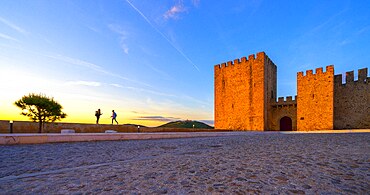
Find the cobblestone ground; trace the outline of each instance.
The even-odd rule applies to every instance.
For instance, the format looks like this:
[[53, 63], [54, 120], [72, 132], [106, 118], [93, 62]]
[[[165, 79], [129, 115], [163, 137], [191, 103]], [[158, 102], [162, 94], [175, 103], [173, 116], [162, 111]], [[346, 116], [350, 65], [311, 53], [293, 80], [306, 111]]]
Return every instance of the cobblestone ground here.
[[256, 134], [246, 133], [236, 136], [230, 136], [206, 138], [173, 139], [159, 140], [90, 142], [8, 146], [0, 146], [0, 194], [262, 194], [370, 194], [370, 133], [344, 134], [288, 134], [268, 133]]

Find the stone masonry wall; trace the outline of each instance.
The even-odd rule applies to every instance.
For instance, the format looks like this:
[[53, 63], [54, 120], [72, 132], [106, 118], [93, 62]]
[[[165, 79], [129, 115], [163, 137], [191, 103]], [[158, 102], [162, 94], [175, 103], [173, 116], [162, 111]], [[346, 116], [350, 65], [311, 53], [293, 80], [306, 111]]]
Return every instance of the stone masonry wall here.
[[249, 124], [244, 124], [250, 120], [246, 117], [247, 115], [247, 109], [250, 109], [250, 104], [249, 99], [243, 97], [248, 97], [251, 93], [251, 81], [250, 76], [252, 73], [251, 67], [251, 63], [252, 59], [247, 60], [244, 56], [241, 60], [237, 59], [233, 62], [224, 63], [220, 65], [216, 65], [214, 68], [215, 74], [215, 92], [215, 129], [246, 129], [250, 127]]
[[250, 55], [247, 60], [245, 57], [238, 59], [217, 65], [214, 67], [215, 79], [215, 129], [253, 130], [263, 130], [267, 128], [265, 118], [267, 115], [266, 100], [267, 96], [265, 92], [266, 87], [265, 76], [269, 74], [266, 72], [266, 59], [268, 58], [264, 52], [261, 52], [256, 55]]
[[365, 68], [358, 70], [358, 80], [354, 82], [354, 72], [352, 71], [346, 73], [346, 82], [342, 85], [342, 75], [335, 75], [334, 95], [335, 99], [334, 106], [334, 128], [337, 129], [360, 129], [358, 128], [370, 129], [370, 77], [367, 77], [369, 69]]
[[265, 101], [266, 95], [265, 89], [266, 77], [265, 79], [266, 73], [266, 54], [263, 52], [259, 52], [256, 59], [254, 59], [254, 55], [250, 55], [249, 58], [251, 58], [252, 74], [250, 75], [251, 83], [251, 87], [249, 90], [250, 94], [249, 95], [249, 100], [250, 106], [249, 104], [250, 109], [248, 115], [250, 128], [247, 128], [247, 130], [256, 130], [261, 131], [265, 130], [266, 126], [265, 127], [266, 107]]
[[286, 116], [292, 119], [292, 129], [293, 131], [297, 131], [297, 101], [296, 103], [297, 95], [293, 101], [292, 96], [288, 96], [284, 102], [284, 97], [279, 97], [278, 101], [274, 103], [271, 104], [272, 112], [272, 117], [270, 122], [270, 126], [269, 130], [279, 131], [280, 130], [280, 119]]
[[271, 130], [272, 128], [271, 123], [272, 125], [273, 116], [274, 118], [273, 113], [272, 106], [269, 106], [272, 104], [276, 102], [277, 90], [277, 66], [269, 59], [267, 55], [265, 57], [265, 66], [267, 71], [265, 71], [266, 75], [265, 76], [265, 123], [265, 130]]
[[[106, 131], [104, 130], [114, 130], [120, 132], [133, 132], [137, 131], [137, 127], [118, 125], [98, 124], [100, 125], [92, 124], [70, 123], [56, 122], [54, 123], [46, 123], [43, 129], [43, 133], [60, 133], [61, 129], [74, 129], [78, 133], [101, 133]], [[13, 126], [13, 133], [38, 133], [39, 124], [37, 122], [25, 121], [14, 121]], [[0, 133], [9, 133], [9, 121], [0, 121]]]
[[326, 72], [323, 72], [323, 68], [317, 68], [314, 75], [312, 70], [306, 71], [305, 77], [302, 72], [297, 72], [297, 90], [298, 94], [297, 101], [297, 129], [300, 131], [313, 130], [317, 130], [334, 129], [334, 66], [326, 66]]

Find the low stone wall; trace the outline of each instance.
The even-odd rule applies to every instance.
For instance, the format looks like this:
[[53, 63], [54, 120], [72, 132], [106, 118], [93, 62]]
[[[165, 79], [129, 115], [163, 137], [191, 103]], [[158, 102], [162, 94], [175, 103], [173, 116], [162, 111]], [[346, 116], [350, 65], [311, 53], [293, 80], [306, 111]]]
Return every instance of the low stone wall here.
[[216, 132], [207, 131], [203, 132], [172, 132], [150, 133], [87, 133], [57, 134], [53, 133], [31, 134], [0, 134], [0, 145], [30, 144], [56, 143], [65, 142], [75, 142], [98, 141], [111, 141], [134, 140], [164, 139], [185, 138], [205, 137], [224, 136], [233, 136], [240, 135], [242, 132]]
[[[45, 124], [43, 129], [43, 133], [60, 133], [62, 129], [74, 129], [76, 133], [103, 133], [107, 130], [114, 130], [118, 132], [138, 132], [138, 128], [136, 126], [126, 125], [116, 125], [98, 124], [100, 125], [92, 124], [68, 123], [61, 123], [49, 123]], [[13, 133], [38, 133], [38, 123], [34, 122], [24, 121], [13, 121]], [[141, 127], [139, 132], [191, 132], [218, 131], [213, 129], [201, 129], [193, 128], [195, 129], [183, 128], [159, 128]], [[0, 120], [0, 133], [10, 133], [10, 126], [9, 121], [4, 120]]]

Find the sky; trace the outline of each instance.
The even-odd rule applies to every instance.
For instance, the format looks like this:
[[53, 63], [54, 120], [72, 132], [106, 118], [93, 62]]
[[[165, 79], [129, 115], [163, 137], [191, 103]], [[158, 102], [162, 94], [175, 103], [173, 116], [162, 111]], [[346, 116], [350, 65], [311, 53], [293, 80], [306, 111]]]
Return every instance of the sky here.
[[214, 65], [264, 51], [277, 66], [278, 76], [278, 96], [296, 96], [296, 76], [298, 72], [334, 64], [336, 74], [342, 74], [353, 69], [357, 77], [357, 69], [369, 67], [370, 59], [370, 2], [358, 0], [354, 1], [346, 0], [323, 1], [319, 0], [237, 0], [231, 1], [195, 0], [54, 0], [0, 0], [0, 120], [28, 120], [13, 103], [28, 93], [37, 93], [52, 97], [63, 106], [63, 110], [68, 116], [61, 122], [95, 123], [95, 111], [100, 108], [103, 114], [99, 123], [109, 124], [112, 109], [116, 111], [118, 122], [154, 126], [177, 120], [198, 120], [213, 125], [214, 113]]

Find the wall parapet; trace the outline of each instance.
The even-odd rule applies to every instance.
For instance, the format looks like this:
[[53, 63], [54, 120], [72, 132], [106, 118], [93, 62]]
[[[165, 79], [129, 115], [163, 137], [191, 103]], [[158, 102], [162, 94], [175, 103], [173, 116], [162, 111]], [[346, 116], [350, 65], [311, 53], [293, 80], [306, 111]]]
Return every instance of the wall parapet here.
[[278, 97], [278, 100], [272, 103], [273, 106], [277, 106], [290, 105], [297, 105], [297, 94], [294, 98], [294, 100], [292, 96], [282, 97]]
[[331, 73], [329, 74], [334, 74], [334, 65], [328, 65], [330, 66], [326, 66], [325, 72], [323, 71], [323, 67], [320, 67], [315, 69], [315, 73], [313, 73], [313, 70], [306, 70], [306, 74], [305, 75], [303, 71], [297, 73], [297, 77], [308, 77], [316, 75], [324, 74]]
[[366, 76], [368, 75], [368, 68], [363, 68], [358, 70], [358, 78], [359, 79], [355, 80], [354, 75], [354, 71], [349, 71], [344, 75], [345, 79], [345, 81], [343, 84], [343, 76], [342, 74], [338, 74], [334, 76], [334, 83], [339, 86], [345, 86], [348, 84], [358, 84], [369, 83], [370, 81], [370, 77]]
[[[53, 123], [46, 123], [43, 130], [43, 133], [56, 133], [60, 134], [62, 129], [72, 129], [76, 131], [76, 133], [100, 133], [104, 134], [105, 130], [114, 130], [120, 133], [137, 133], [138, 129], [136, 125], [122, 125], [100, 124], [76, 123], [58, 122]], [[140, 127], [139, 132], [202, 132], [219, 131], [221, 130], [211, 129], [189, 128], [177, 128], [155, 127]], [[33, 133], [38, 134], [38, 123], [29, 121], [13, 121], [13, 134], [26, 133]], [[8, 120], [0, 120], [0, 134], [10, 134], [10, 126]]]
[[250, 61], [266, 59], [267, 61], [272, 63], [272, 60], [268, 58], [268, 56], [264, 53], [266, 52], [258, 52], [256, 55], [254, 54], [249, 55], [247, 59], [247, 57], [243, 57], [232, 60], [234, 61], [229, 61], [214, 65], [215, 68], [226, 68], [232, 66], [237, 65], [241, 63], [245, 63]]

